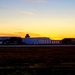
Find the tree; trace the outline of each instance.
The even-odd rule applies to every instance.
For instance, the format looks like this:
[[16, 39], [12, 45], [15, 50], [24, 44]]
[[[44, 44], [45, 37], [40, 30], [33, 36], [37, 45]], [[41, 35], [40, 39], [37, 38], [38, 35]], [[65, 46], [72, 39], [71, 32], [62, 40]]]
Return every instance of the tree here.
[[30, 38], [29, 34], [26, 34], [25, 38]]

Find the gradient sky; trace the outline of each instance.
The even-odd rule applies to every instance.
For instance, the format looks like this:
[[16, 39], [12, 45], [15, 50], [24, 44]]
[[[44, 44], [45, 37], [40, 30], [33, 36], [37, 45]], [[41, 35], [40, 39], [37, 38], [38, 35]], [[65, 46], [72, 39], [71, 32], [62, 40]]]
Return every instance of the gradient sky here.
[[24, 37], [26, 33], [28, 33], [32, 36], [31, 37], [35, 36], [33, 37], [40, 36], [48, 37], [52, 39], [61, 39], [67, 37], [75, 38], [75, 0], [0, 0], [0, 36], [12, 35]]

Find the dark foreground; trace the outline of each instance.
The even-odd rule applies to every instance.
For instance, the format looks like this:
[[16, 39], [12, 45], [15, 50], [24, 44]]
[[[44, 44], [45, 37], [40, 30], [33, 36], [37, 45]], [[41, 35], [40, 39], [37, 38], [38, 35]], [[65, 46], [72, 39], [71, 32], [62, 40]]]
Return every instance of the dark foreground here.
[[54, 69], [50, 68], [49, 69], [47, 68], [48, 69], [44, 68], [46, 69], [42, 68], [40, 69], [6, 69], [0, 70], [0, 75], [75, 75], [75, 70], [73, 69], [68, 70], [70, 69], [64, 69], [52, 68]]
[[29, 46], [15, 46], [15, 47], [10, 45], [10, 47], [8, 46], [1, 46], [0, 49], [0, 75], [75, 75], [75, 46], [55, 46], [57, 45], [53, 46], [35, 46], [37, 47], [32, 46], [28, 47]]

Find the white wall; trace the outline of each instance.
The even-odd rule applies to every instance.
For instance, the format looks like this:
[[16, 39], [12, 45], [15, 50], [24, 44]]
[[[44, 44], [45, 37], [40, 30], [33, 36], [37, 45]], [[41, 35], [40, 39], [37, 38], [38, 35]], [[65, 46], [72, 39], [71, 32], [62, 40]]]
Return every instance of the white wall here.
[[51, 44], [51, 40], [48, 38], [23, 38], [22, 41], [23, 42], [26, 44]]

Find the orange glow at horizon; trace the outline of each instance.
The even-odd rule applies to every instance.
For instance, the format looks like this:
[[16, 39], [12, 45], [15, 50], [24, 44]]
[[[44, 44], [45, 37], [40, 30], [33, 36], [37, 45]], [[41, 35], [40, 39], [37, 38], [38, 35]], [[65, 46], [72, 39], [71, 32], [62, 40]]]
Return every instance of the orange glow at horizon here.
[[64, 38], [75, 38], [75, 36], [71, 35], [67, 36], [66, 37], [62, 35], [62, 36], [55, 37], [57, 36], [53, 34], [54, 35], [47, 35], [49, 36], [42, 34], [31, 33], [21, 32], [15, 32], [13, 33], [0, 33], [0, 37], [8, 37], [6, 36], [11, 37], [9, 36], [13, 37], [11, 36], [16, 37], [20, 37], [24, 38], [26, 34], [29, 34], [31, 38], [32, 37], [46, 37], [51, 39], [52, 40], [62, 40]]

